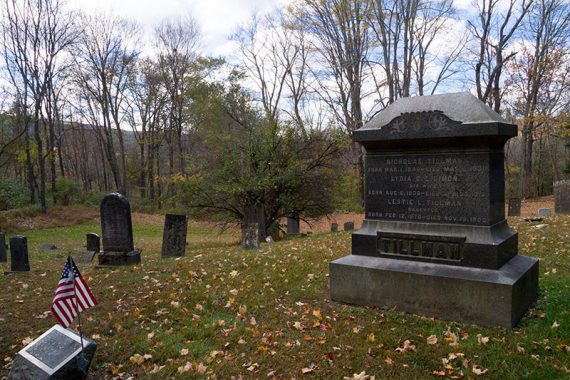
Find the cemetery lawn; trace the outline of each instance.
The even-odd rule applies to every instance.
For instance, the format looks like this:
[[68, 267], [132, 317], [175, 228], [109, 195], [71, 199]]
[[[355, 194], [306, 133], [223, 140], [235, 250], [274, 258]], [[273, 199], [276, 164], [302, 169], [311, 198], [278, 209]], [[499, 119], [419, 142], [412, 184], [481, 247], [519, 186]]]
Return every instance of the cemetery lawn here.
[[[135, 246], [143, 249], [141, 265], [113, 270], [79, 267], [100, 304], [82, 314], [83, 332], [97, 341], [98, 346], [90, 378], [240, 378], [311, 378], [334, 379], [352, 378], [364, 372], [379, 379], [466, 378], [513, 379], [570, 379], [570, 216], [545, 217], [544, 229], [512, 217], [508, 223], [519, 232], [519, 252], [540, 259], [540, 299], [513, 331], [437, 320], [389, 310], [348, 306], [330, 302], [328, 287], [328, 262], [350, 253], [350, 233], [321, 234], [263, 245], [260, 251], [244, 251], [237, 244], [239, 235], [234, 231], [219, 233], [216, 229], [190, 225], [185, 258], [160, 260], [163, 216], [133, 219]], [[94, 220], [76, 226], [27, 231], [32, 272], [24, 274], [0, 276], [0, 360], [0, 377], [6, 376], [15, 353], [55, 323], [49, 311], [52, 295], [60, 276], [67, 250], [78, 251], [85, 243], [85, 232], [100, 232], [98, 221]], [[60, 250], [42, 252], [39, 248], [43, 243], [54, 243]]]

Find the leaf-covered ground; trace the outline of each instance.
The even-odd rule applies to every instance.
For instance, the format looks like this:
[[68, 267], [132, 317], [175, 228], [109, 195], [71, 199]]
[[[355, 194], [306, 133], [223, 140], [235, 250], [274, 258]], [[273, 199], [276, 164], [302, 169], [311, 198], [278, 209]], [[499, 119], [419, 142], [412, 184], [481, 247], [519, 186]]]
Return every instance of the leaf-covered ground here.
[[[344, 378], [409, 379], [432, 378], [554, 379], [570, 378], [570, 217], [556, 216], [536, 224], [509, 219], [511, 226], [519, 231], [519, 249], [521, 253], [540, 258], [540, 296], [536, 306], [529, 311], [516, 329], [488, 328], [439, 320], [388, 310], [343, 305], [329, 301], [328, 280], [328, 262], [350, 253], [350, 233], [319, 234], [261, 246], [260, 251], [244, 251], [237, 244], [237, 235], [231, 231], [220, 235], [214, 228], [195, 226], [189, 229], [186, 256], [179, 259], [160, 260], [163, 218], [134, 219], [135, 245], [143, 249], [143, 265], [112, 270], [85, 267], [82, 272], [100, 304], [82, 314], [83, 331], [99, 343], [91, 373], [91, 378], [309, 378], [340, 379]], [[16, 352], [56, 322], [49, 312], [52, 295], [61, 272], [67, 250], [78, 251], [84, 244], [85, 233], [100, 230], [96, 221], [76, 226], [28, 231], [32, 272], [24, 274], [0, 276], [0, 369], [0, 376], [6, 376]], [[44, 243], [54, 243], [60, 250], [43, 252], [38, 247]]]

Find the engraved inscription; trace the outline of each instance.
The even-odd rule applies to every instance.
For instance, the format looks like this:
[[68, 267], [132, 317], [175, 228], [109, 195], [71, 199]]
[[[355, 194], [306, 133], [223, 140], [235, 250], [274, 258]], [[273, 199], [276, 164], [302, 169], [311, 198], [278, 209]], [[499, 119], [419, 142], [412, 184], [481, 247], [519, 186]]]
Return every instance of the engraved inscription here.
[[378, 253], [384, 255], [392, 255], [413, 257], [436, 260], [444, 260], [457, 262], [463, 260], [463, 247], [466, 237], [438, 236], [415, 234], [393, 233], [378, 231], [377, 236], [377, 245]]
[[476, 153], [439, 153], [435, 154], [415, 153], [406, 155], [398, 154], [371, 154], [366, 157], [366, 219], [415, 221], [481, 225], [489, 224], [489, 169], [488, 154]]

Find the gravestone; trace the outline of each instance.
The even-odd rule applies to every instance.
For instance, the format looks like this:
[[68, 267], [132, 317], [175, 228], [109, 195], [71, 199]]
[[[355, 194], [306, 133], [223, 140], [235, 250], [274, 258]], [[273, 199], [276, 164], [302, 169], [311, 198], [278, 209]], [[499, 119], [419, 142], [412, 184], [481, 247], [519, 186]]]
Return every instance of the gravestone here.
[[290, 213], [287, 217], [287, 235], [290, 236], [298, 236], [300, 233], [300, 219], [299, 214], [295, 213]]
[[354, 230], [354, 222], [350, 221], [349, 222], [345, 222], [343, 226], [344, 231], [350, 231]]
[[86, 236], [86, 249], [87, 251], [99, 253], [100, 251], [100, 238], [98, 234], [94, 233], [87, 233]]
[[188, 221], [188, 217], [185, 215], [179, 215], [167, 214], [165, 217], [165, 221], [163, 235], [162, 249], [161, 254], [162, 258], [171, 257], [180, 257], [185, 255], [186, 241]]
[[16, 272], [21, 272], [30, 271], [27, 240], [26, 236], [11, 236], [10, 239], [11, 266], [11, 271]]
[[83, 337], [83, 351], [80, 336], [69, 329], [65, 329], [59, 325], [55, 325], [35, 340], [18, 352], [13, 361], [11, 370], [8, 376], [10, 380], [38, 380], [51, 379], [66, 380], [85, 379], [97, 346], [93, 340]]
[[538, 209], [538, 214], [541, 216], [550, 216], [552, 214], [552, 210], [549, 208], [542, 208]]
[[452, 320], [472, 322], [484, 325], [498, 325], [510, 328], [516, 324], [537, 296], [538, 278], [538, 259], [518, 255], [518, 235], [506, 223], [504, 201], [504, 143], [517, 134], [517, 129], [468, 92], [433, 96], [404, 98], [392, 104], [353, 134], [353, 139], [365, 147], [365, 219], [361, 228], [352, 234], [352, 254], [330, 262], [330, 291], [332, 300], [353, 304], [385, 307]]
[[519, 198], [510, 198], [508, 204], [508, 216], [520, 216], [521, 214], [521, 199]]
[[0, 233], [0, 262], [7, 262], [7, 249], [6, 245], [5, 234], [1, 232]]
[[249, 205], [245, 207], [243, 224], [245, 225], [254, 223], [258, 223], [258, 231], [260, 239], [264, 240], [267, 235], [266, 231], [264, 209], [263, 204], [259, 203], [254, 203], [256, 204]]
[[74, 258], [74, 262], [78, 265], [86, 265], [90, 264], [97, 253], [98, 252], [92, 251], [88, 251], [84, 252], [78, 252]]
[[331, 226], [331, 232], [338, 232], [338, 223], [332, 223]]
[[242, 225], [242, 247], [245, 249], [259, 249], [260, 245], [260, 241], [259, 226], [257, 223], [250, 223]]
[[134, 264], [141, 263], [140, 250], [134, 250], [130, 205], [127, 198], [118, 193], [111, 193], [104, 197], [100, 206], [101, 223], [103, 239], [103, 251], [98, 254], [99, 266], [112, 266]]
[[566, 180], [562, 181], [558, 181], [554, 183], [554, 203], [555, 213], [560, 214], [570, 214], [570, 180]]

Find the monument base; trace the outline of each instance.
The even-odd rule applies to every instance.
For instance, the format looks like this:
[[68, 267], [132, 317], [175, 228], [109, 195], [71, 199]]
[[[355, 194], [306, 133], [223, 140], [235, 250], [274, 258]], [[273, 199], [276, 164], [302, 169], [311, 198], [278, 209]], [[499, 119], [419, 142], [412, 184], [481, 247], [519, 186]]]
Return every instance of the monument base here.
[[470, 322], [482, 325], [501, 326], [508, 328], [514, 327], [537, 296], [539, 259], [516, 255], [498, 270], [454, 266], [448, 265], [355, 255], [349, 255], [329, 263], [331, 300], [345, 303], [368, 306], [393, 307], [399, 310], [450, 320]]
[[119, 252], [102, 252], [98, 254], [98, 267], [103, 267], [118, 266], [140, 264], [141, 260], [141, 251], [136, 250], [127, 253]]

